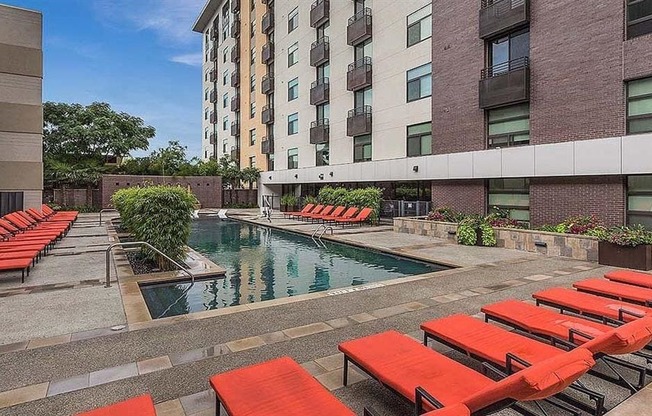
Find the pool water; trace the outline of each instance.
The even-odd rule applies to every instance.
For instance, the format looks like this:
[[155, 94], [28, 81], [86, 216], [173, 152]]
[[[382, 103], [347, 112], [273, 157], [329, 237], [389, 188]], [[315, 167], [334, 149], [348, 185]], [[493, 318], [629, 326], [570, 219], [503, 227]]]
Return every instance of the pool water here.
[[189, 245], [194, 249], [226, 269], [226, 278], [199, 280], [191, 287], [190, 282], [174, 282], [142, 286], [141, 290], [152, 317], [158, 318], [233, 306], [304, 294], [367, 284], [398, 278], [444, 270], [446, 266], [415, 261], [367, 249], [324, 241], [325, 247], [318, 247], [310, 237], [236, 221], [198, 220], [193, 222]]

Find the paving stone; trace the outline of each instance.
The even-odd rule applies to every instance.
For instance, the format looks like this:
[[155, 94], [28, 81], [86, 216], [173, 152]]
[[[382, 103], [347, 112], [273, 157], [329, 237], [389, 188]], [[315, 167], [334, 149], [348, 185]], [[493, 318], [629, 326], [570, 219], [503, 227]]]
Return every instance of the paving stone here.
[[66, 343], [71, 341], [71, 333], [66, 335], [56, 336], [52, 337], [35, 339], [31, 340], [28, 345], [26, 349], [31, 349], [44, 347], [57, 345]]
[[377, 319], [376, 317], [368, 313], [361, 313], [359, 314], [351, 315], [348, 317], [356, 322], [361, 323], [362, 323], [370, 321]]
[[218, 349], [216, 352], [216, 347], [209, 347], [207, 348], [202, 348], [178, 353], [174, 353], [169, 355], [169, 360], [172, 364], [174, 366], [186, 363], [197, 361], [215, 356], [216, 355], [221, 355], [221, 351]]
[[130, 363], [114, 367], [104, 369], [90, 373], [90, 386], [94, 386], [107, 383], [114, 381], [137, 376], [138, 372], [137, 366], [135, 362]]
[[465, 290], [460, 292], [459, 293], [459, 294], [465, 297], [472, 297], [480, 295], [476, 292], [469, 290]]
[[24, 350], [28, 345], [29, 341], [25, 341], [23, 342], [18, 342], [9, 344], [1, 345], [0, 346], [0, 354]]
[[259, 336], [251, 337], [233, 341], [226, 343], [226, 345], [231, 351], [236, 352], [254, 348], [265, 345], [265, 341]]
[[579, 265], [578, 266], [574, 266], [573, 268], [578, 270], [585, 271], [591, 270], [595, 268], [596, 267], [591, 266], [587, 266]]
[[322, 322], [311, 324], [284, 330], [283, 331], [284, 334], [291, 338], [296, 338], [315, 334], [332, 330], [333, 328]]
[[273, 344], [275, 343], [289, 340], [290, 338], [283, 333], [283, 331], [275, 331], [277, 332], [267, 333], [259, 336], [266, 344]]
[[167, 356], [163, 356], [154, 358], [137, 362], [137, 366], [139, 374], [142, 375], [153, 372], [159, 371], [165, 369], [171, 368], [172, 364], [170, 358]]
[[191, 415], [195, 413], [209, 409], [214, 409], [215, 397], [213, 390], [206, 390], [187, 396], [182, 397], [179, 399], [184, 410], [187, 415]]
[[338, 353], [325, 357], [319, 358], [314, 361], [328, 371], [331, 371], [343, 367], [343, 362], [344, 356], [342, 353]]
[[492, 289], [484, 287], [476, 287], [478, 288], [474, 288], [470, 289], [470, 290], [479, 294], [489, 294], [495, 292]]
[[186, 416], [185, 412], [183, 408], [179, 399], [174, 399], [176, 400], [172, 400], [160, 403], [155, 406], [157, 416]]
[[85, 374], [78, 376], [54, 381], [50, 382], [49, 387], [47, 394], [48, 398], [50, 396], [78, 390], [89, 387], [89, 374]]
[[552, 276], [540, 274], [541, 275], [533, 275], [525, 277], [523, 279], [531, 281], [540, 281], [549, 279], [553, 278]]
[[554, 271], [553, 274], [562, 276], [567, 275], [573, 274], [572, 273], [572, 272], [561, 270], [556, 270], [558, 271]]
[[0, 393], [0, 408], [4, 408], [44, 398], [47, 393], [49, 383], [45, 382], [16, 389], [7, 391]]
[[327, 372], [327, 370], [323, 367], [318, 364], [314, 361], [310, 361], [305, 363], [301, 364], [302, 367], [312, 375], [315, 376], [323, 374]]
[[408, 311], [406, 308], [401, 305], [396, 305], [398, 306], [393, 306], [374, 310], [370, 313], [377, 318], [384, 318], [404, 313]]
[[115, 331], [113, 331], [109, 328], [98, 328], [100, 329], [95, 329], [87, 331], [80, 332], [72, 334], [71, 341], [75, 341], [93, 338], [108, 335], [118, 333]]
[[447, 303], [463, 299], [466, 297], [460, 294], [452, 293], [454, 294], [451, 294], [443, 295], [431, 298], [431, 299], [440, 303]]
[[409, 311], [414, 311], [423, 309], [428, 308], [428, 305], [426, 305], [420, 302], [410, 302], [402, 305], [404, 307]]
[[325, 322], [325, 323], [333, 328], [337, 329], [346, 327], [350, 325], [351, 325], [351, 323], [348, 318], [344, 317], [345, 318], [338, 318], [326, 321]]
[[[321, 375], [314, 377], [323, 385], [329, 390], [335, 390], [343, 387], [343, 369], [337, 369]], [[364, 380], [369, 377], [354, 369], [352, 366], [349, 366], [348, 373], [348, 386]]]

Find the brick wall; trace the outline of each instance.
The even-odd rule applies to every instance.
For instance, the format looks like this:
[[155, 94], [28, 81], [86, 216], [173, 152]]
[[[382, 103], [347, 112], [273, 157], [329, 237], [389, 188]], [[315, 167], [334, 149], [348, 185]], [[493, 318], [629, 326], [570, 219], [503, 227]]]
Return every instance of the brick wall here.
[[645, 77], [652, 75], [652, 65], [649, 64], [652, 62], [652, 34], [641, 36], [625, 41], [623, 45], [624, 69], [624, 79], [627, 80]]
[[102, 197], [102, 207], [105, 208], [109, 207], [111, 203], [111, 196], [119, 189], [130, 187], [145, 183], [154, 184], [162, 184], [179, 185], [185, 188], [189, 186], [192, 192], [198, 199], [203, 208], [218, 208], [222, 207], [222, 182], [221, 177], [208, 176], [188, 177], [154, 176], [134, 175], [103, 175], [100, 186]]
[[622, 225], [624, 221], [625, 211], [625, 191], [624, 178], [619, 176], [605, 176], [601, 177], [537, 178], [531, 179], [530, 188], [530, 206], [531, 224], [535, 227], [545, 224], [557, 224], [571, 216], [596, 214], [607, 226]]
[[432, 74], [433, 72], [432, 106], [433, 154], [442, 154], [485, 149], [484, 133], [484, 113], [479, 107], [478, 83], [484, 63], [484, 43], [478, 36], [478, 12], [479, 2], [475, 0], [433, 1]]
[[469, 214], [480, 214], [485, 212], [486, 197], [485, 194], [485, 182], [482, 180], [464, 180], [454, 181], [432, 181], [432, 196], [433, 208], [445, 206], [451, 207], [458, 211]]

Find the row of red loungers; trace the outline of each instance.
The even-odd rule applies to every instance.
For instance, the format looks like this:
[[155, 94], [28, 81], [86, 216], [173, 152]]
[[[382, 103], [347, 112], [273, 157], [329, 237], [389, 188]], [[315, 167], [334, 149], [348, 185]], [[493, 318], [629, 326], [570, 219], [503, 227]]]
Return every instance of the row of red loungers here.
[[[345, 355], [343, 379], [347, 384], [348, 364], [352, 363], [396, 393], [415, 404], [416, 415], [425, 411], [428, 416], [464, 416], [489, 414], [511, 406], [519, 406], [517, 402], [543, 400], [573, 414], [580, 414], [575, 406], [598, 415], [603, 414], [604, 395], [586, 388], [578, 379], [588, 372], [634, 391], [644, 386], [647, 367], [614, 356], [638, 354], [650, 362], [650, 356], [642, 352], [652, 340], [652, 308], [635, 303], [651, 304], [652, 275], [627, 271], [615, 271], [605, 275], [606, 279], [592, 279], [574, 284], [576, 289], [609, 295], [605, 297], [562, 288], [549, 289], [534, 294], [537, 305], [515, 300], [509, 300], [482, 307], [486, 322], [464, 315], [455, 315], [423, 323], [424, 339], [423, 345], [395, 331], [390, 331], [342, 343], [339, 348]], [[338, 400], [290, 357], [277, 359], [213, 376], [209, 381], [216, 393], [218, 416], [221, 404], [230, 416], [297, 415], [314, 414], [351, 416], [355, 414]], [[86, 416], [154, 416], [155, 412], [151, 397], [144, 395], [112, 406], [82, 414]], [[497, 381], [427, 347], [428, 340], [437, 340], [481, 361], [484, 369], [499, 377]], [[591, 406], [563, 392], [567, 387], [587, 395], [596, 405]], [[630, 382], [614, 368], [619, 365], [639, 373], [638, 382]], [[593, 368], [597, 360], [602, 361], [614, 374], [604, 374]], [[512, 332], [488, 323], [495, 321], [520, 331]], [[538, 306], [544, 303], [560, 309], [560, 313]], [[373, 415], [372, 411], [365, 409], [365, 415]], [[598, 290], [596, 281], [604, 283]], [[562, 314], [570, 310], [574, 315]]]
[[21, 270], [21, 282], [24, 283], [25, 275], [29, 275], [30, 270], [53, 245], [67, 234], [78, 215], [77, 211], [56, 212], [44, 204], [41, 212], [34, 209], [29, 209], [25, 211], [18, 211], [7, 214], [0, 219], [0, 271]]
[[341, 206], [327, 205], [329, 206], [311, 204], [307, 204], [300, 212], [284, 212], [284, 218], [295, 218], [299, 220], [309, 220], [312, 222], [335, 223], [343, 226], [357, 224], [361, 225], [365, 222], [369, 220], [373, 211], [371, 208], [364, 208], [360, 210], [355, 207], [348, 208]]

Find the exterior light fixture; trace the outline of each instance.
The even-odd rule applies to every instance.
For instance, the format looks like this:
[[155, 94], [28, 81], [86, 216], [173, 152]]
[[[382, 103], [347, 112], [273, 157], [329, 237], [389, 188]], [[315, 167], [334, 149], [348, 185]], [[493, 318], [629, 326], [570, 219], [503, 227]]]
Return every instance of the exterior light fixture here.
[[298, 179], [298, 174], [296, 174], [294, 175], [295, 179]]
[[322, 180], [324, 179], [324, 174], [322, 173], [323, 174], [319, 174], [319, 179]]
[[329, 174], [330, 177], [333, 177], [334, 176], [334, 172], [332, 170]]
[[414, 165], [412, 169], [414, 172], [418, 172], [419, 168], [419, 167], [418, 165]]

